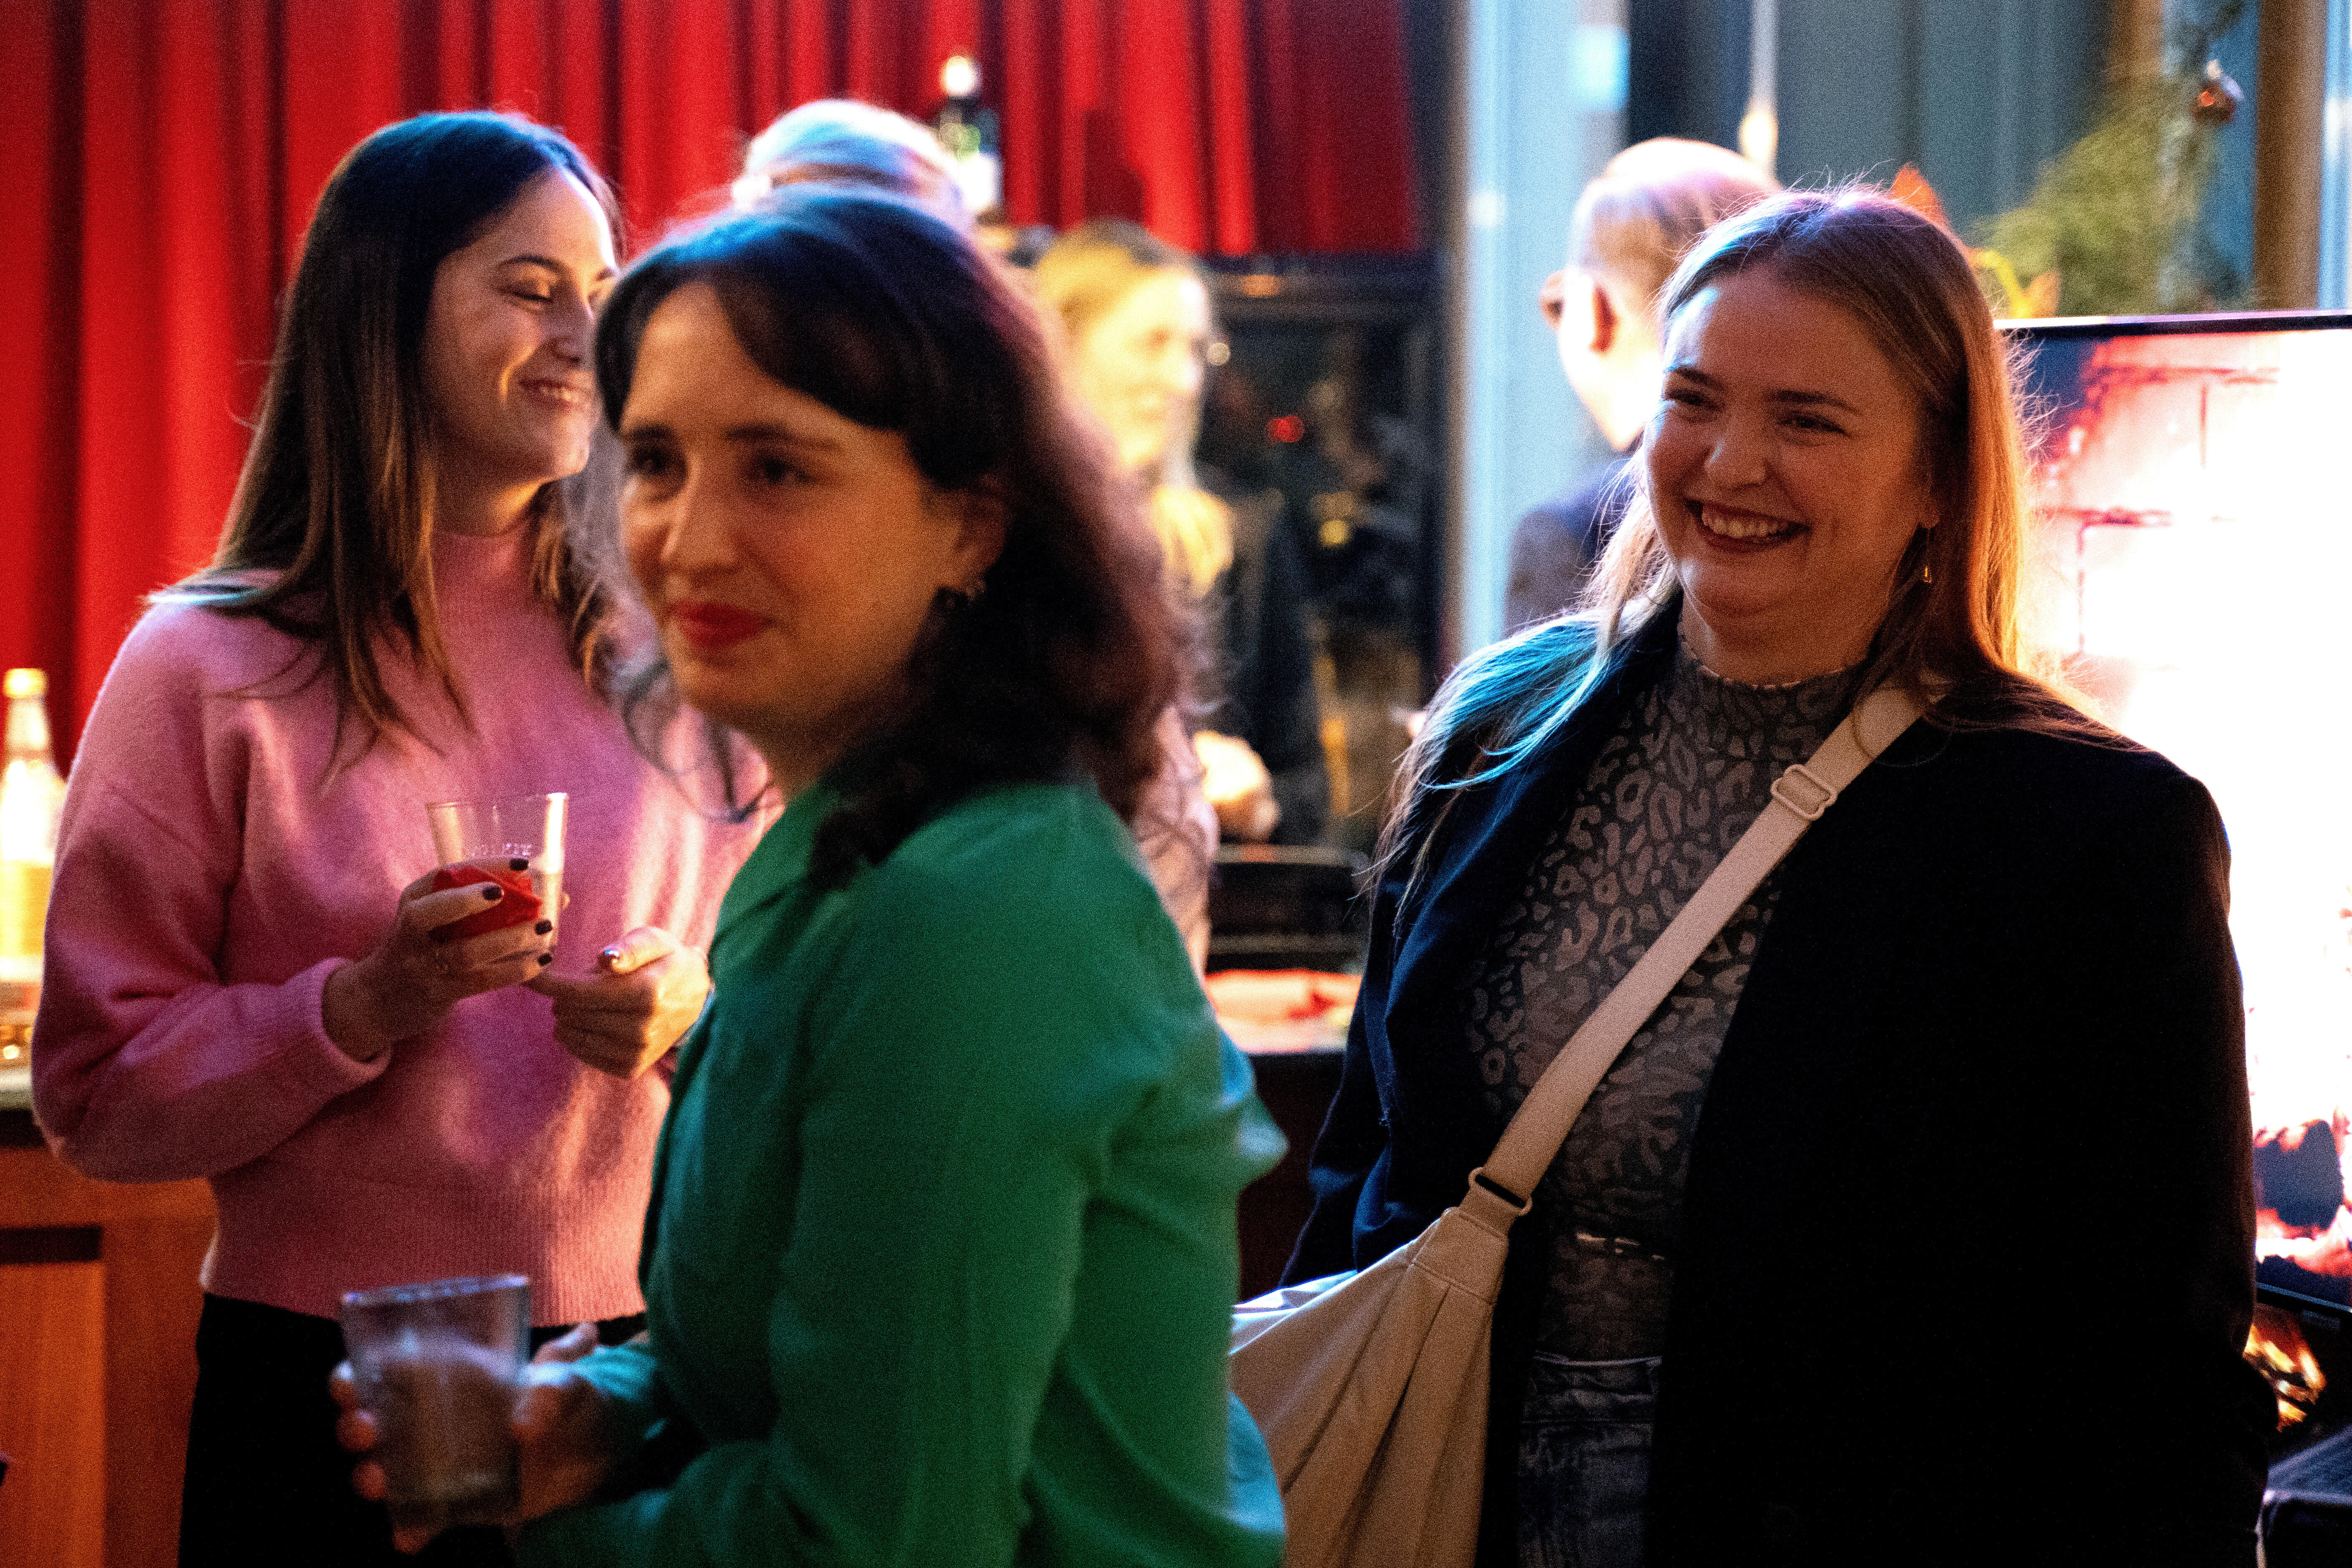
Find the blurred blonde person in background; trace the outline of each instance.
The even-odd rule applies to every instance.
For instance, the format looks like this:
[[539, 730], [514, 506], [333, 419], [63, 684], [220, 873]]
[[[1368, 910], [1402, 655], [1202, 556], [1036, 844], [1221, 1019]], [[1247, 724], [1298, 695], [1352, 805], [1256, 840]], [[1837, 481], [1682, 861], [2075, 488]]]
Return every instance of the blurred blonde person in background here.
[[1707, 228], [1779, 188], [1773, 180], [1739, 154], [1710, 143], [1657, 137], [1622, 150], [1583, 190], [1571, 218], [1565, 265], [1546, 279], [1538, 298], [1567, 378], [1607, 444], [1621, 456], [1579, 479], [1568, 491], [1528, 511], [1516, 527], [1511, 546], [1505, 625], [1513, 631], [1561, 612], [1575, 602], [1631, 494], [1633, 449], [1658, 399], [1662, 377], [1660, 322], [1655, 297], [1681, 258]]
[[1093, 220], [1068, 232], [1045, 253], [1036, 267], [1038, 292], [1065, 325], [1071, 387], [1110, 432], [1120, 469], [1150, 489], [1150, 513], [1173, 583], [1206, 608], [1217, 655], [1207, 725], [1193, 738], [1224, 837], [1246, 842], [1309, 843], [1319, 837], [1328, 807], [1328, 785], [1320, 742], [1304, 607], [1304, 568], [1276, 519], [1236, 510], [1202, 486], [1192, 461], [1208, 355], [1216, 328], [1205, 285], [1192, 258], [1125, 220]]

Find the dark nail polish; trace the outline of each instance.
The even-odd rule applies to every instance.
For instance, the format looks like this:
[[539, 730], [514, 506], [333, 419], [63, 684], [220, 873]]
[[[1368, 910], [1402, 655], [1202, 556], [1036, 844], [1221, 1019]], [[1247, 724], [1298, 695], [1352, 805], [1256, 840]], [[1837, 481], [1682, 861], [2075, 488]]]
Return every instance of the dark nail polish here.
[[538, 958], [537, 963], [541, 968], [552, 963], [552, 953], [541, 953]]
[[484, 898], [489, 901], [496, 901], [503, 896], [503, 889], [493, 884], [484, 889]]
[[551, 921], [546, 920], [541, 920], [534, 927], [534, 933], [543, 935], [550, 933], [553, 930]]
[[527, 858], [514, 858], [509, 859], [509, 868], [517, 871], [520, 871], [528, 869], [530, 863]]

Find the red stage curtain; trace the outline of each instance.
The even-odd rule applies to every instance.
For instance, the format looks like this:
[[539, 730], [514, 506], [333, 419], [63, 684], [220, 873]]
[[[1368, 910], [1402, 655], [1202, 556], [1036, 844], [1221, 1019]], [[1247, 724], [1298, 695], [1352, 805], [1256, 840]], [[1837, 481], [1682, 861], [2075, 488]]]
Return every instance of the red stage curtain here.
[[1092, 215], [1130, 216], [1177, 244], [1208, 253], [1402, 250], [1417, 245], [1400, 0], [0, 0], [0, 206], [17, 226], [0, 309], [0, 664], [48, 668], [66, 751], [143, 595], [207, 560], [233, 487], [270, 347], [273, 310], [317, 194], [342, 153], [380, 124], [436, 108], [507, 107], [561, 125], [620, 186], [635, 241], [718, 202], [746, 137], [787, 107], [813, 97], [849, 94], [926, 116], [946, 53], [973, 50], [1001, 119], [1010, 216], [1060, 226]]

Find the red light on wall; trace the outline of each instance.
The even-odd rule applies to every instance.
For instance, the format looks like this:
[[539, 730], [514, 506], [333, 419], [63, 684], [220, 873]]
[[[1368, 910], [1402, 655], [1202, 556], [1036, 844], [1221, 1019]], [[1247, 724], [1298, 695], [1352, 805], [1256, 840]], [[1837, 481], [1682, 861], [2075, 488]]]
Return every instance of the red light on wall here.
[[1286, 415], [1272, 418], [1267, 423], [1266, 431], [1270, 439], [1286, 444], [1293, 444], [1302, 440], [1306, 431], [1305, 421], [1297, 415]]

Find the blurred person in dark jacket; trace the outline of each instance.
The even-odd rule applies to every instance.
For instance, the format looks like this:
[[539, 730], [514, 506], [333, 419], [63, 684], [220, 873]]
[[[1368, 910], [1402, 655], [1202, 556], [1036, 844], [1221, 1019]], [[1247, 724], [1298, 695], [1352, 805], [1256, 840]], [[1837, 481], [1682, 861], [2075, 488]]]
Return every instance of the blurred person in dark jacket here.
[[1573, 605], [1631, 494], [1633, 451], [1657, 400], [1661, 377], [1661, 329], [1655, 296], [1681, 257], [1708, 227], [1778, 188], [1774, 181], [1742, 156], [1711, 143], [1655, 137], [1623, 150], [1585, 187], [1571, 218], [1565, 265], [1546, 279], [1538, 298], [1568, 379], [1608, 446], [1622, 456], [1580, 477], [1570, 488], [1526, 513], [1513, 531], [1506, 605], [1505, 629], [1516, 631]]

